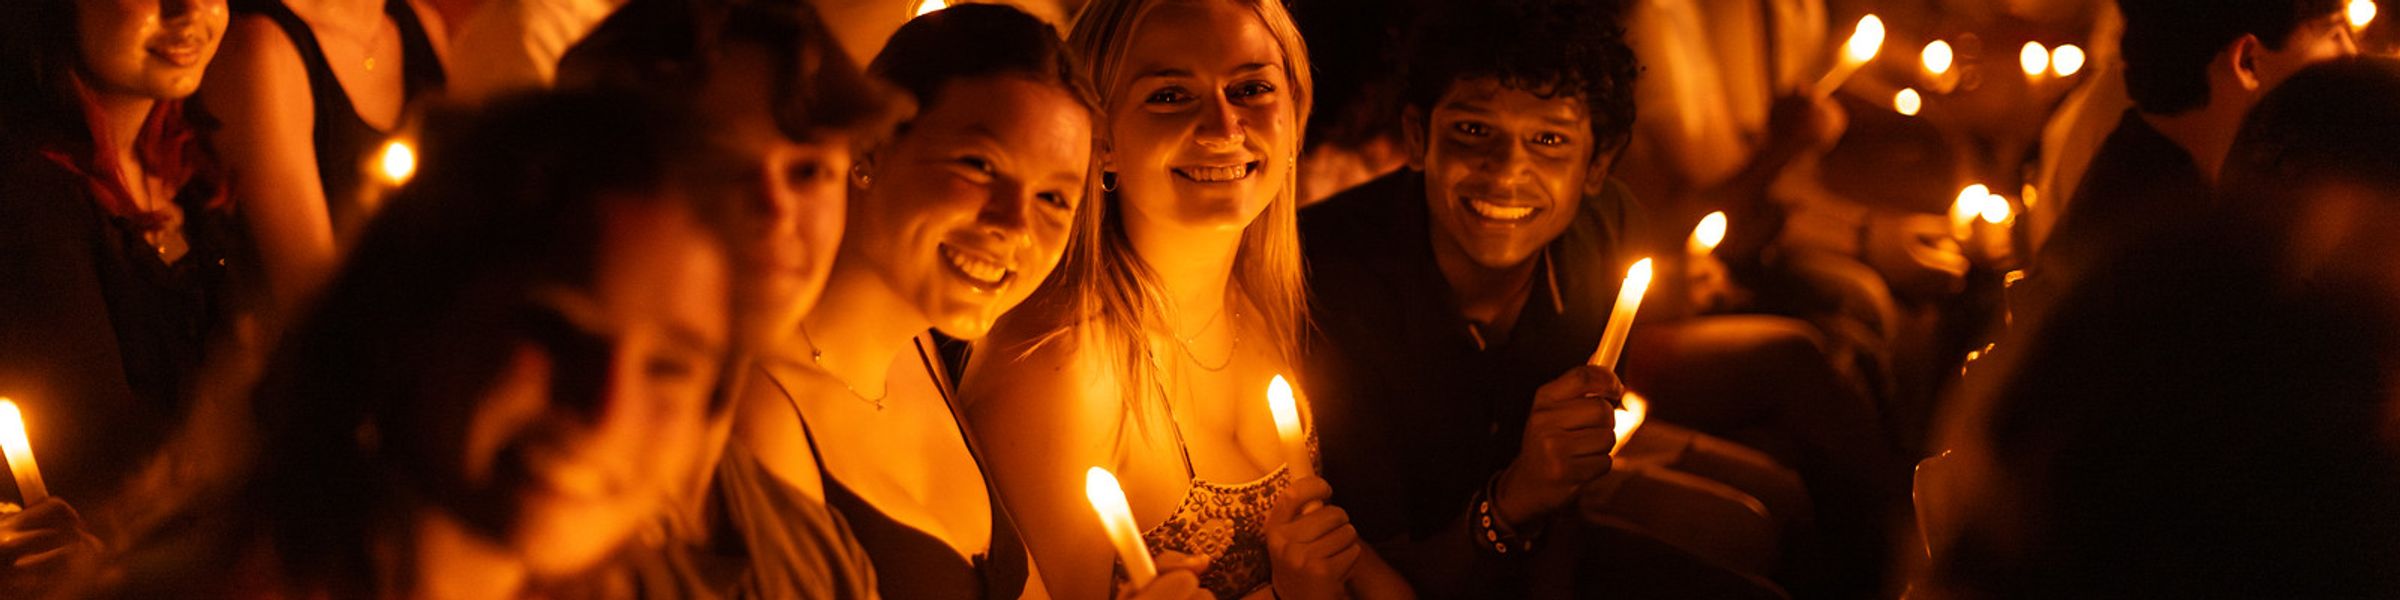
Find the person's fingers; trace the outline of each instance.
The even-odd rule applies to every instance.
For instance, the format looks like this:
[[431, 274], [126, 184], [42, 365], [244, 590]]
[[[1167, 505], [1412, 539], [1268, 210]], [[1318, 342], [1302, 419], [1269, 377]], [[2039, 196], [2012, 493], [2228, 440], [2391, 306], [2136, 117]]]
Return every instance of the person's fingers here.
[[1349, 521], [1346, 511], [1336, 506], [1328, 505], [1300, 516], [1280, 528], [1287, 543], [1296, 544], [1306, 544], [1313, 543], [1347, 526]]
[[1313, 504], [1322, 505], [1330, 500], [1332, 491], [1330, 484], [1317, 477], [1306, 477], [1292, 480], [1278, 494], [1274, 505], [1270, 510], [1268, 523], [1271, 525], [1288, 521], [1311, 512], [1308, 507]]
[[24, 557], [57, 548], [67, 547], [80, 542], [80, 534], [74, 530], [64, 529], [42, 529], [37, 530], [14, 532], [0, 539], [0, 562], [19, 560]]
[[1129, 594], [1121, 596], [1142, 600], [1181, 600], [1193, 597], [1196, 592], [1205, 593], [1201, 588], [1197, 576], [1190, 571], [1163, 572], [1146, 586]]
[[1154, 556], [1154, 562], [1161, 574], [1172, 571], [1190, 571], [1196, 574], [1204, 573], [1211, 563], [1212, 559], [1209, 555], [1194, 555], [1173, 551], [1165, 551]]
[[1538, 388], [1535, 393], [1535, 410], [1553, 405], [1565, 403], [1576, 399], [1594, 396], [1614, 398], [1621, 385], [1609, 370], [1594, 365], [1579, 365]]
[[1613, 406], [1601, 401], [1593, 401], [1552, 408], [1545, 417], [1545, 425], [1560, 431], [1570, 432], [1591, 429], [1604, 429], [1613, 430]]

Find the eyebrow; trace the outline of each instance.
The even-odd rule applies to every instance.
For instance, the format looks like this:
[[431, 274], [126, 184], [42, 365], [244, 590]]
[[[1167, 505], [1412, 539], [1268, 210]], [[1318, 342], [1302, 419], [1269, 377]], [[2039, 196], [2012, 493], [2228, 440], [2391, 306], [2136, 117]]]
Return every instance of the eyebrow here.
[[[1136, 75], [1131, 79], [1136, 81], [1148, 78], [1187, 78], [1195, 76], [1194, 71], [1187, 69], [1175, 67], [1153, 67], [1136, 71]], [[1281, 70], [1281, 65], [1262, 62], [1253, 62], [1241, 64], [1228, 72], [1236, 74], [1244, 74], [1271, 69]]]
[[[1487, 108], [1479, 104], [1456, 100], [1452, 100], [1435, 107], [1436, 111], [1446, 110], [1487, 117], [1496, 115], [1498, 111]], [[1554, 114], [1545, 114], [1534, 117], [1545, 123], [1559, 127], [1572, 128], [1577, 125], [1576, 119], [1560, 117]]]

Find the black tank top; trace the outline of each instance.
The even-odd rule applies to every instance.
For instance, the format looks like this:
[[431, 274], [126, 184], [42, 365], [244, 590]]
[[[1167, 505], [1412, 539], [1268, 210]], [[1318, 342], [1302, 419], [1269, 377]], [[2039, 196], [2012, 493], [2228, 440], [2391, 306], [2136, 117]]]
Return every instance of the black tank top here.
[[[1017, 531], [992, 486], [988, 468], [983, 468], [980, 452], [953, 397], [951, 381], [938, 366], [936, 350], [919, 337], [915, 344], [928, 373], [950, 408], [970, 452], [983, 471], [991, 514], [991, 536], [988, 548], [970, 561], [962, 560], [952, 546], [935, 537], [893, 519], [849, 490], [828, 471], [823, 474], [827, 504], [843, 515], [874, 566], [879, 594], [887, 600], [937, 599], [1013, 599], [1021, 596], [1030, 571], [1027, 553]], [[813, 455], [824, 463], [805, 418], [792, 404]]]
[[[319, 177], [337, 242], [347, 238], [365, 216], [360, 192], [369, 158], [388, 138], [388, 132], [377, 129], [358, 116], [349, 96], [338, 80], [312, 29], [280, 0], [233, 0], [230, 5], [236, 13], [264, 16], [274, 22], [290, 38], [306, 69], [313, 105], [313, 143]], [[442, 88], [446, 77], [426, 30], [406, 0], [386, 0], [383, 11], [394, 21], [402, 46], [404, 106]]]

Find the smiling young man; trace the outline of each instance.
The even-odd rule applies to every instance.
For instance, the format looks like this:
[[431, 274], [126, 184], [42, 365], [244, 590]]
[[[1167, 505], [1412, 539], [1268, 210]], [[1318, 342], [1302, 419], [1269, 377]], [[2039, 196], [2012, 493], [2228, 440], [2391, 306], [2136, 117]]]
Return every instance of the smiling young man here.
[[1410, 168], [1345, 191], [1301, 212], [1317, 336], [1310, 342], [1302, 383], [1316, 416], [1327, 478], [1359, 531], [1427, 597], [1515, 597], [1653, 583], [1716, 597], [1745, 595], [1758, 589], [1648, 538], [1584, 526], [1574, 517], [1579, 488], [1611, 471], [1612, 405], [1623, 389], [1612, 373], [1583, 364], [1596, 347], [1625, 267], [1642, 254], [1628, 238], [1639, 208], [1608, 172], [1631, 132], [1636, 63], [1613, 13], [1591, 2], [1515, 0], [1504, 2], [1449, 2], [1434, 10], [1411, 45], [1404, 114]]

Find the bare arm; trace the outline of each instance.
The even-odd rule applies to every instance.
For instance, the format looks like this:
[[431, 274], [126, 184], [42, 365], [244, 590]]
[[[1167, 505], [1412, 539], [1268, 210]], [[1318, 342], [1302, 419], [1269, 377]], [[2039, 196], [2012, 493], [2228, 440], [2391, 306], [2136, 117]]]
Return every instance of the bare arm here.
[[1002, 498], [1011, 511], [1051, 596], [1071, 600], [1108, 598], [1112, 595], [1115, 554], [1084, 495], [1085, 472], [1092, 466], [1117, 467], [1111, 443], [1115, 420], [1123, 411], [1097, 371], [1078, 364], [1070, 344], [1054, 343], [1021, 358], [1004, 331], [987, 340], [990, 350], [976, 352], [961, 383], [960, 392]]
[[199, 92], [203, 103], [225, 125], [211, 140], [229, 172], [229, 183], [263, 263], [276, 315], [287, 315], [320, 284], [335, 262], [335, 249], [329, 213], [314, 154], [312, 96], [304, 66], [291, 40], [267, 17], [237, 16]]

